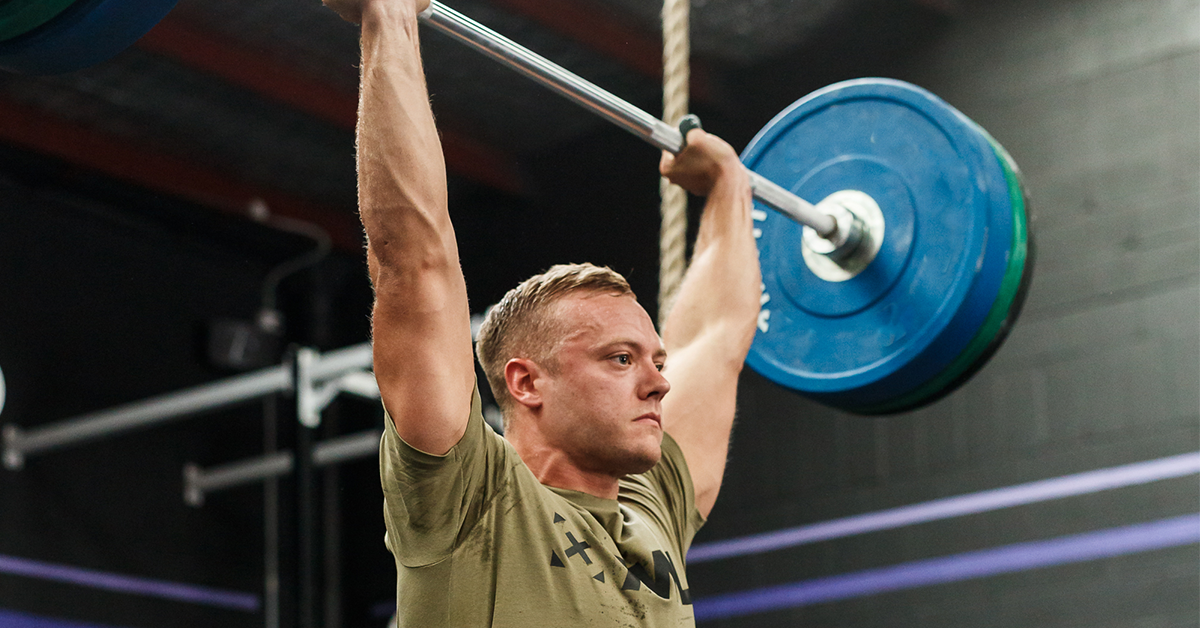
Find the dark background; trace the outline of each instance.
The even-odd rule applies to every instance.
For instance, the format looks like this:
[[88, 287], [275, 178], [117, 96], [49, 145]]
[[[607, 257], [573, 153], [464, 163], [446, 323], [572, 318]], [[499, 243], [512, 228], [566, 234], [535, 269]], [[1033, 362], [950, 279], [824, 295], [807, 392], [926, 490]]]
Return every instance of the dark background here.
[[[744, 17], [735, 2], [697, 5], [693, 45], [710, 90], [693, 108], [739, 150], [780, 108], [832, 80], [877, 74], [913, 81], [937, 93], [988, 129], [1020, 163], [1031, 194], [1039, 263], [1023, 316], [995, 358], [965, 387], [930, 407], [891, 418], [863, 419], [818, 406], [746, 370], [725, 487], [700, 543], [1198, 450], [1200, 434], [1200, 3], [1195, 0], [1006, 0], [999, 2], [816, 2], [811, 27], [774, 46], [718, 37]], [[354, 219], [353, 137], [349, 128], [140, 44], [108, 64], [63, 77], [2, 76], [0, 97], [0, 364], [9, 389], [0, 422], [30, 427], [230, 376], [206, 361], [202, 345], [209, 320], [254, 317], [267, 271], [311, 248], [310, 241], [247, 219], [246, 200], [263, 196], [278, 214], [314, 220], [335, 235], [334, 253], [279, 287], [287, 342], [328, 350], [367, 341], [370, 294]], [[451, 204], [474, 312], [480, 311], [518, 281], [558, 261], [592, 261], [625, 273], [653, 316], [657, 289], [657, 153], [634, 138], [591, 120], [546, 93], [426, 36], [431, 93], [448, 140], [473, 136], [499, 164], [481, 175], [473, 165], [492, 161], [449, 156]], [[264, 493], [257, 485], [211, 494], [201, 509], [182, 501], [182, 466], [210, 466], [260, 455], [270, 431], [289, 449], [295, 432], [283, 397], [278, 406], [257, 402], [30, 458], [22, 471], [0, 470], [0, 555], [263, 595]], [[712, 622], [732, 626], [1197, 626], [1200, 622], [1200, 556], [1189, 546]], [[1200, 487], [1193, 476], [833, 541], [768, 554], [695, 565], [688, 575], [695, 598], [1183, 515], [1200, 511]], [[380, 626], [395, 585], [391, 558], [384, 547], [376, 463], [366, 458], [319, 474], [323, 548], [319, 603], [323, 626]], [[258, 626], [265, 616], [0, 573], [0, 610], [114, 626]], [[561, 59], [650, 111], [657, 111], [655, 83], [551, 28], [513, 23], [511, 2], [467, 4]], [[353, 39], [331, 14], [292, 19], [342, 36], [309, 41], [324, 57], [269, 42], [281, 33], [263, 30], [250, 47], [353, 90]], [[181, 23], [213, 29], [229, 42], [264, 18], [246, 8], [183, 2]], [[321, 438], [379, 427], [378, 404], [343, 396], [325, 415]], [[294, 481], [281, 481], [285, 625], [295, 623], [292, 572], [296, 567]], [[644, 10], [603, 1], [595, 5], [646, 33]]]

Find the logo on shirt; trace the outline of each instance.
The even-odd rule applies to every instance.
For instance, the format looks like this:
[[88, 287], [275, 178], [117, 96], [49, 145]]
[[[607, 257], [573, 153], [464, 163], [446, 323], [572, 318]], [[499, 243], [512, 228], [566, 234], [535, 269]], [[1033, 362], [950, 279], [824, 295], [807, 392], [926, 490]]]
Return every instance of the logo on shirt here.
[[[620, 590], [634, 592], [639, 591], [644, 587], [663, 600], [671, 600], [672, 581], [679, 591], [682, 604], [689, 606], [692, 602], [689, 589], [684, 589], [676, 567], [668, 554], [661, 550], [653, 550], [652, 555], [651, 573], [644, 564], [638, 563], [627, 566], [621, 557], [617, 557], [618, 563], [625, 566], [626, 572]], [[566, 569], [567, 563], [573, 561], [585, 567], [593, 566], [593, 557], [588, 553], [599, 551], [585, 541], [578, 540], [572, 531], [566, 531], [564, 535], [567, 546], [563, 553], [564, 558], [560, 558], [557, 550], [551, 549], [550, 566]], [[591, 577], [600, 582], [606, 582], [605, 572], [603, 570]], [[553, 520], [555, 524], [566, 520], [556, 513]]]

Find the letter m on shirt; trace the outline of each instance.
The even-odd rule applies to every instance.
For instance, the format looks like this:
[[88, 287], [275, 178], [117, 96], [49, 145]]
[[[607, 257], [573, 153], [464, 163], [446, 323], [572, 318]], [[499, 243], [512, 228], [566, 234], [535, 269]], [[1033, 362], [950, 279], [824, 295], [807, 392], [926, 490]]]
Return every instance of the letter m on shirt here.
[[638, 590], [643, 582], [654, 594], [663, 599], [671, 599], [671, 584], [673, 580], [680, 593], [681, 601], [685, 606], [692, 603], [689, 590], [683, 588], [677, 571], [669, 556], [660, 550], [654, 550], [653, 555], [653, 577], [646, 571], [645, 566], [639, 563], [630, 567], [625, 581], [621, 590]]

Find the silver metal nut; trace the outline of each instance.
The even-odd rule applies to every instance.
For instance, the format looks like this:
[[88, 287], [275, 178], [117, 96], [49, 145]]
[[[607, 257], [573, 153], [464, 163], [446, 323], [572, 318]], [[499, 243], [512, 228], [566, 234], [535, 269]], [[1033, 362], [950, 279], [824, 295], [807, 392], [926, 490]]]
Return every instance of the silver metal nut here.
[[834, 193], [822, 200], [816, 207], [834, 217], [837, 223], [837, 229], [828, 240], [809, 227], [804, 227], [801, 246], [803, 258], [811, 271], [823, 280], [834, 282], [847, 281], [863, 271], [876, 256], [882, 244], [885, 228], [882, 211], [871, 197], [863, 192], [855, 190], [843, 190]]

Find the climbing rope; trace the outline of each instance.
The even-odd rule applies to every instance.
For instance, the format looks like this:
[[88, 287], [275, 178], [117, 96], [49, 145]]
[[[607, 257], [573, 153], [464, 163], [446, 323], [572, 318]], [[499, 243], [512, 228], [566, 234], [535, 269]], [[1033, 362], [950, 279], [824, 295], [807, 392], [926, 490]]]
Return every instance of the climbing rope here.
[[[680, 119], [688, 113], [688, 90], [690, 78], [689, 61], [690, 52], [689, 35], [689, 0], [665, 0], [662, 14], [664, 47], [663, 96], [663, 121], [676, 126]], [[686, 266], [687, 211], [687, 192], [663, 178], [660, 182], [661, 208], [660, 253], [659, 320], [660, 327], [667, 317], [682, 282]]]

